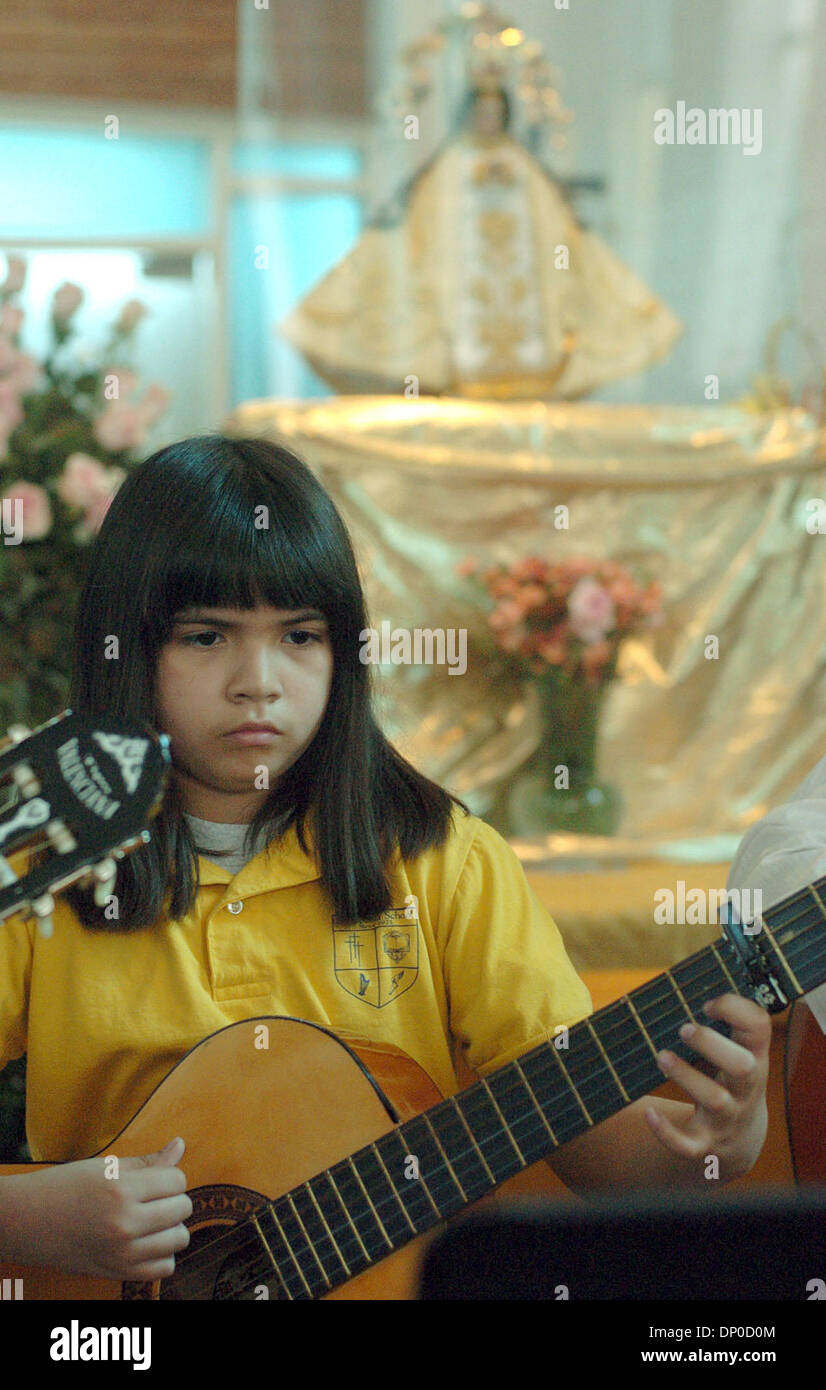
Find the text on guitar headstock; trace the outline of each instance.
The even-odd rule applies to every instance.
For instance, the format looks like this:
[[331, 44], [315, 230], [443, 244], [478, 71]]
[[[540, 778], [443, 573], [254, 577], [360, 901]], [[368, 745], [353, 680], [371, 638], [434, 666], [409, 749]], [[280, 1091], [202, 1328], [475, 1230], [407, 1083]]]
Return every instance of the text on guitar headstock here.
[[[7, 744], [0, 749], [0, 797], [14, 785], [18, 800], [0, 812], [0, 921], [18, 911], [37, 917], [42, 935], [51, 934], [52, 893], [82, 878], [95, 877], [95, 901], [102, 906], [114, 884], [116, 860], [149, 840], [148, 823], [160, 809], [169, 771], [169, 739], [142, 722], [105, 716], [83, 717], [68, 710], [31, 732], [19, 725], [9, 728]], [[43, 845], [50, 849], [48, 857], [20, 877], [7, 860], [12, 852]]]

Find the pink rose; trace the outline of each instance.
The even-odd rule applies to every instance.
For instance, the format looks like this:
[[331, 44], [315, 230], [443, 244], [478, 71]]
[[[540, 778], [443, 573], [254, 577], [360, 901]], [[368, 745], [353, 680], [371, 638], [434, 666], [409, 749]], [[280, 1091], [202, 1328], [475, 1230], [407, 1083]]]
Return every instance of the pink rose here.
[[113, 452], [140, 447], [145, 436], [145, 424], [144, 417], [136, 406], [117, 401], [108, 403], [94, 424], [93, 431], [95, 437], [104, 448]]
[[65, 323], [80, 306], [84, 298], [83, 289], [70, 282], [64, 282], [54, 294], [52, 305], [52, 316], [55, 321]]
[[115, 494], [126, 476], [125, 471], [119, 467], [103, 468], [99, 461], [87, 455], [73, 454], [66, 462], [64, 473], [58, 483], [58, 492], [62, 498], [73, 505], [84, 507], [84, 518], [74, 530], [75, 539], [80, 543], [87, 543], [99, 530]]
[[598, 641], [615, 626], [615, 606], [606, 589], [592, 578], [585, 576], [578, 581], [568, 598], [568, 609], [573, 633], [585, 643], [592, 643]]
[[67, 458], [61, 475], [57, 484], [58, 495], [68, 504], [81, 508], [89, 508], [100, 496], [109, 494], [110, 490], [106, 469], [100, 461], [86, 454], [74, 453]]
[[5, 281], [0, 286], [0, 294], [7, 295], [18, 292], [24, 286], [26, 271], [26, 263], [21, 257], [14, 255], [7, 255], [7, 272]]
[[11, 500], [13, 508], [16, 501], [22, 508], [22, 537], [24, 541], [40, 540], [50, 531], [52, 524], [52, 513], [51, 506], [47, 493], [40, 486], [23, 481], [10, 484], [3, 494], [2, 500]]
[[145, 305], [137, 299], [131, 299], [123, 306], [115, 326], [115, 331], [123, 335], [131, 333], [148, 311]]

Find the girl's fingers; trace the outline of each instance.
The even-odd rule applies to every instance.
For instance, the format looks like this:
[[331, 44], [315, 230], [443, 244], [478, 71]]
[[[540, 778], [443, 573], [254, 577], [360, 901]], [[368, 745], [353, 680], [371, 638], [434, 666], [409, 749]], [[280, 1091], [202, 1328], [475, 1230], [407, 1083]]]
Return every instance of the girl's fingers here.
[[731, 1041], [746, 1048], [760, 1059], [767, 1057], [771, 1038], [771, 1019], [768, 1013], [753, 1001], [733, 994], [727, 994], [708, 1002], [704, 1007], [704, 1011], [709, 1018], [726, 1021], [733, 1028]]
[[652, 1108], [646, 1109], [646, 1117], [650, 1126], [657, 1137], [672, 1151], [688, 1159], [695, 1159], [706, 1154], [709, 1140], [690, 1136], [682, 1129], [678, 1128], [660, 1112]]
[[680, 1030], [680, 1035], [693, 1051], [710, 1062], [727, 1076], [738, 1091], [747, 1089], [752, 1082], [759, 1079], [758, 1063], [753, 1053], [731, 1039], [727, 1039], [711, 1029], [686, 1024]]
[[734, 1118], [738, 1111], [738, 1104], [730, 1090], [712, 1078], [705, 1075], [675, 1054], [666, 1051], [658, 1054], [657, 1059], [665, 1075], [683, 1088], [697, 1104], [721, 1119]]

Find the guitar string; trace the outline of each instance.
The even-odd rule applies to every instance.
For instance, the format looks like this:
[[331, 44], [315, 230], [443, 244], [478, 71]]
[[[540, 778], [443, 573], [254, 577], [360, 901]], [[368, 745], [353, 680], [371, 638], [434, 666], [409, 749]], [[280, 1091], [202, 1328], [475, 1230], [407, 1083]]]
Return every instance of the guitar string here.
[[[188, 1272], [194, 1269], [199, 1264], [204, 1264], [208, 1261], [214, 1269], [214, 1261], [215, 1247], [217, 1243], [232, 1235], [236, 1237], [245, 1224], [251, 1226], [251, 1222], [247, 1222], [233, 1228], [231, 1232], [224, 1233], [223, 1237], [218, 1237], [214, 1240], [199, 1248], [198, 1255], [202, 1258], [198, 1259], [194, 1256], [191, 1264], [188, 1263]], [[822, 947], [814, 943], [802, 942], [803, 952], [812, 954], [812, 961], [819, 956], [826, 954], [826, 947]], [[346, 1233], [349, 1241], [350, 1237], [350, 1230], [349, 1225], [332, 1225], [327, 1219], [327, 1226], [333, 1236], [339, 1236], [343, 1237]], [[386, 1206], [391, 1210], [395, 1210], [394, 1200], [398, 1198], [398, 1194], [392, 1192], [384, 1197], [380, 1197], [376, 1194], [378, 1202], [382, 1209]], [[256, 1256], [260, 1256], [260, 1244], [257, 1242], [249, 1241], [246, 1246], [242, 1246], [240, 1250], [234, 1252], [239, 1255], [243, 1255], [245, 1250], [254, 1248]], [[520, 1082], [517, 1086], [509, 1086], [506, 1094], [518, 1091], [521, 1099], [525, 1089], [524, 1082]], [[688, 986], [694, 985], [695, 986], [703, 980], [702, 974], [692, 979], [687, 979], [682, 982]], [[700, 954], [699, 959], [696, 963], [702, 963], [709, 960], [708, 952], [711, 948], [707, 948]], [[647, 983], [649, 985], [654, 985], [661, 984], [668, 978], [662, 975]], [[613, 1009], [622, 1006], [623, 1000], [618, 1000], [612, 1005], [608, 1006], [606, 1011], [599, 1011], [607, 1013]], [[661, 1014], [650, 1020], [652, 1026], [660, 1022], [668, 1014]], [[454, 1153], [454, 1162], [459, 1164], [463, 1155]], [[292, 1259], [296, 1261], [296, 1255], [291, 1249], [289, 1242], [286, 1242]], [[638, 997], [644, 992], [647, 986], [643, 986], [640, 990], [634, 993]], [[793, 925], [796, 920], [800, 920], [800, 918], [793, 918], [791, 921], [786, 923], [786, 927]], [[473, 1148], [465, 1151], [465, 1155], [475, 1155]], [[529, 1113], [527, 1118], [533, 1123], [536, 1117]], [[799, 899], [801, 902], [805, 900], [806, 894], [801, 892]], [[808, 933], [816, 923], [812, 923], [804, 930]], [[811, 944], [815, 944], [815, 951], [812, 953], [808, 951]], [[495, 1165], [496, 1161], [493, 1157], [488, 1145], [488, 1153]], [[284, 1198], [277, 1198], [269, 1205], [273, 1205]], [[510, 1067], [502, 1068], [502, 1072], [510, 1071]], [[339, 1264], [343, 1263], [338, 1255], [336, 1257]], [[500, 1089], [499, 1093], [500, 1098], [504, 1098]], [[536, 1125], [537, 1132], [542, 1132]], [[673, 969], [680, 970], [679, 965]], [[242, 1289], [250, 1286], [245, 1284]], [[387, 1223], [393, 1225], [392, 1220]], [[438, 1106], [433, 1109], [438, 1109], [442, 1107]], [[639, 1030], [637, 1027], [637, 1033], [639, 1036]], [[625, 1053], [626, 1057], [631, 1054]], [[521, 1060], [524, 1061], [524, 1054]], [[560, 1093], [564, 1095], [564, 1090]], [[311, 1183], [314, 1179], [309, 1180]], [[794, 901], [798, 901], [797, 897]], [[686, 965], [683, 961], [682, 965]], [[282, 1278], [284, 1273], [282, 1270]]]
[[[218, 1242], [228, 1241], [230, 1236], [234, 1233], [237, 1241], [237, 1235], [245, 1224], [252, 1230], [252, 1221], [247, 1221], [211, 1241], [201, 1245], [190, 1261], [186, 1262], [188, 1276], [195, 1272], [208, 1261], [214, 1270], [214, 1256], [217, 1252], [214, 1248]], [[707, 964], [712, 967], [710, 972], [704, 969], [698, 974], [694, 973], [692, 978], [686, 978], [683, 982], [687, 988], [696, 987], [711, 977], [719, 978], [719, 967], [713, 956], [703, 951], [693, 963], [693, 970], [698, 964], [702, 967]], [[633, 1038], [635, 1045], [630, 1052], [626, 1051], [615, 1055], [615, 1059], [619, 1068], [635, 1051], [641, 1048], [646, 1062], [643, 1072], [650, 1072], [650, 1053], [647, 1044], [643, 1042], [642, 1035], [635, 1020], [626, 1018], [625, 1022], [626, 1026], [630, 1021], [634, 1026], [634, 1031], [628, 1035]], [[397, 1213], [396, 1195], [392, 1190], [380, 1196], [376, 1193], [376, 1200], [378, 1213], [381, 1218], [386, 1220], [391, 1227], [396, 1224], [396, 1219], [390, 1219], [390, 1213]], [[684, 1012], [681, 1005], [674, 1006], [673, 995], [673, 987], [669, 986], [669, 1003], [671, 1007], [665, 1012], [656, 1013], [648, 1019], [649, 1026], [655, 1030], [671, 1013], [676, 1012], [680, 1017]], [[352, 1239], [350, 1228], [346, 1222], [331, 1220], [329, 1211], [327, 1217], [327, 1224], [334, 1237], [344, 1239], [345, 1244], [349, 1244]], [[497, 1088], [497, 1094], [503, 1099], [507, 1096], [518, 1095], [521, 1102], [525, 1094], [525, 1084], [514, 1077], [512, 1083], [509, 1075], [507, 1088], [503, 1091], [501, 1085]], [[539, 1115], [531, 1112], [526, 1112], [524, 1119], [528, 1122], [530, 1135], [539, 1134], [545, 1135], [546, 1131]], [[245, 1245], [231, 1252], [241, 1259], [247, 1249], [254, 1253], [256, 1257], [260, 1257], [261, 1249], [260, 1243], [254, 1235]], [[472, 1157], [478, 1165], [477, 1152], [471, 1147], [453, 1153], [454, 1163], [458, 1165], [466, 1158]], [[634, 994], [638, 999], [647, 989], [650, 994], [652, 986], [661, 986], [667, 982], [667, 977], [661, 976], [649, 982]], [[598, 1091], [604, 1095], [611, 1091], [615, 1098], [617, 1093], [616, 1085], [612, 1077], [606, 1086], [598, 1082]], [[558, 1084], [558, 1094], [551, 1097], [556, 1100], [565, 1098], [568, 1093], [563, 1077]], [[489, 1136], [487, 1141], [482, 1141], [485, 1145], [485, 1151], [493, 1164], [498, 1167], [497, 1162], [492, 1149]], [[496, 1143], [500, 1145], [500, 1151], [508, 1152], [507, 1139], [499, 1132], [496, 1136]], [[623, 1000], [608, 1006], [608, 1010], [623, 1007]], [[450, 1186], [448, 1191], [455, 1194], [456, 1188], [454, 1180], [450, 1178]], [[571, 1095], [571, 1108], [578, 1114], [578, 1108]], [[612, 1024], [613, 1030], [624, 1025], [618, 1021]], [[446, 1103], [442, 1102], [433, 1109], [438, 1110]], [[498, 1075], [508, 1072], [509, 1068], [505, 1067]], [[237, 1272], [241, 1272], [236, 1262], [233, 1266]], [[660, 998], [655, 1001], [656, 1006], [664, 1001]], [[287, 1194], [282, 1194], [282, 1198], [276, 1198], [275, 1203], [282, 1199]], [[525, 1063], [525, 1054], [519, 1059]], [[291, 1258], [295, 1259], [295, 1253], [291, 1251]], [[707, 990], [704, 997], [711, 997]], [[336, 1261], [340, 1266], [340, 1261], [336, 1255]], [[435, 1174], [432, 1180], [435, 1188]], [[630, 1073], [625, 1078], [631, 1080]], [[325, 1241], [329, 1245], [329, 1239], [325, 1237]], [[580, 1086], [586, 1083], [580, 1080]], [[519, 1135], [523, 1134], [520, 1128]], [[260, 1264], [260, 1259], [255, 1261]], [[290, 1245], [286, 1242], [289, 1250]], [[370, 1146], [366, 1146], [368, 1151]]]

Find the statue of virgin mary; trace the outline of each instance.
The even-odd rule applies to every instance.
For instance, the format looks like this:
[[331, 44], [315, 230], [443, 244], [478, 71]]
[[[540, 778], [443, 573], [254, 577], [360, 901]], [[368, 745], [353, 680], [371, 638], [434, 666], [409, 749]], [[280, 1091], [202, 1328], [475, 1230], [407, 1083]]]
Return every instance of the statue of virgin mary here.
[[386, 210], [368, 225], [352, 251], [323, 277], [280, 326], [321, 378], [343, 393], [402, 393], [413, 378], [420, 393], [485, 398], [577, 399], [612, 380], [630, 375], [665, 356], [682, 330], [679, 320], [598, 237], [580, 226], [562, 189], [522, 144], [509, 134], [510, 104], [506, 90], [493, 84], [476, 86], [467, 94], [457, 133], [449, 139]]

